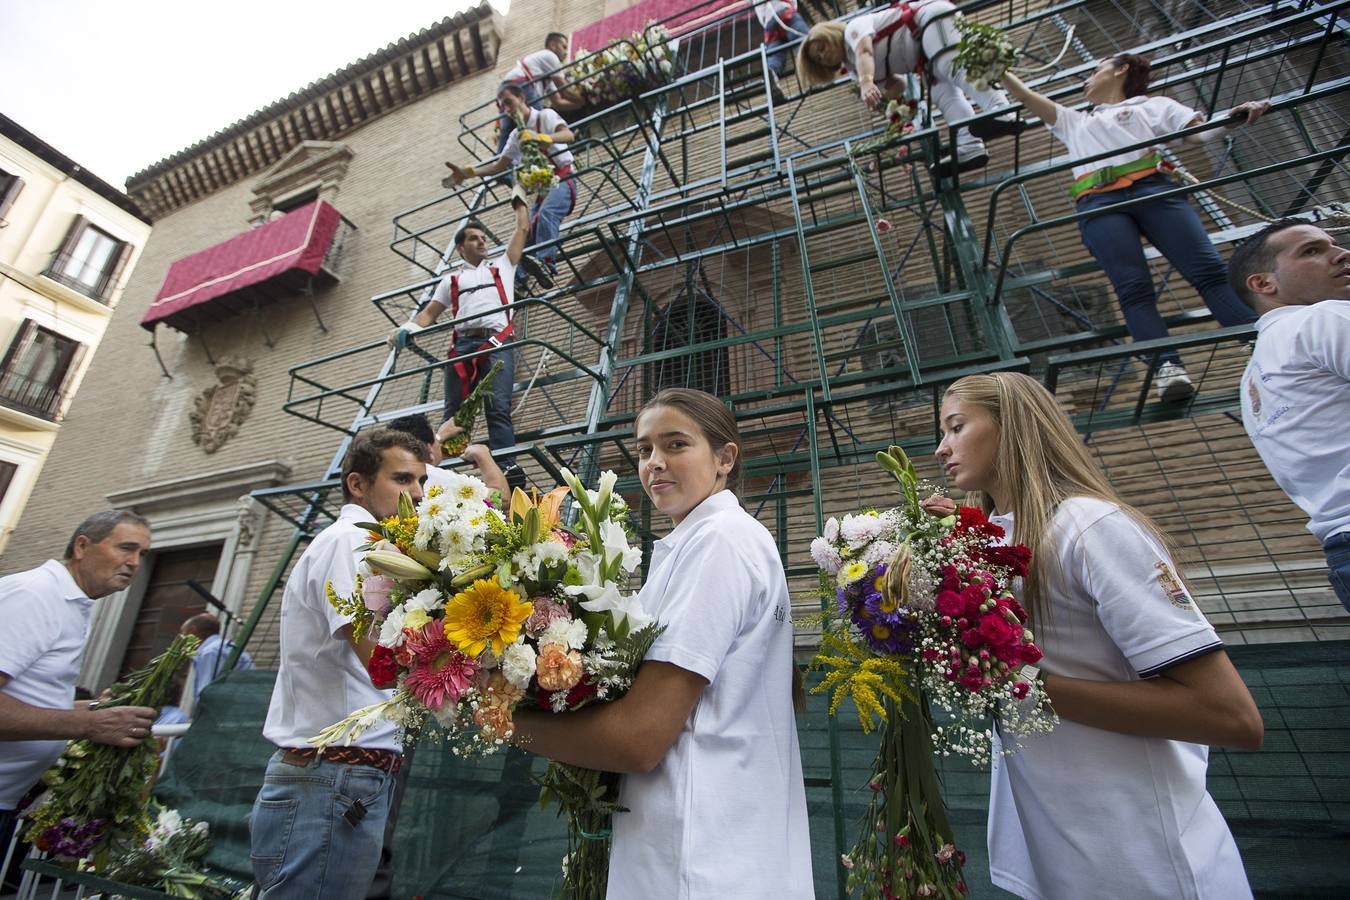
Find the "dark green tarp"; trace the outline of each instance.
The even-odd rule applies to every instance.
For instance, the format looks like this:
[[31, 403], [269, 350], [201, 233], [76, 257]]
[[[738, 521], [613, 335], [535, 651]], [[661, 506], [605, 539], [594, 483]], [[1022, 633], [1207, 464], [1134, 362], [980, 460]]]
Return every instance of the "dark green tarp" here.
[[[1264, 897], [1350, 897], [1350, 641], [1236, 646], [1229, 651], [1261, 708], [1267, 726], [1264, 748], [1258, 753], [1213, 751], [1208, 785], [1236, 835], [1254, 890]], [[473, 761], [459, 760], [428, 740], [416, 750], [396, 834], [395, 898], [538, 898], [550, 895], [565, 847], [563, 830], [553, 810], [540, 810], [527, 773], [542, 770], [541, 761], [517, 752]], [[209, 861], [228, 873], [248, 878], [247, 816], [272, 748], [259, 735], [270, 697], [273, 672], [237, 671], [205, 690], [192, 727], [176, 748], [156, 791], [161, 801], [211, 825], [216, 842]], [[836, 897], [837, 853], [829, 779], [830, 765], [823, 698], [813, 697], [800, 730], [807, 779], [817, 896]], [[944, 787], [960, 845], [968, 855], [967, 876], [974, 897], [1010, 896], [989, 887], [984, 841], [988, 775], [956, 759], [943, 765]], [[847, 836], [852, 836], [863, 802], [876, 738], [864, 736], [845, 715], [840, 720]]]

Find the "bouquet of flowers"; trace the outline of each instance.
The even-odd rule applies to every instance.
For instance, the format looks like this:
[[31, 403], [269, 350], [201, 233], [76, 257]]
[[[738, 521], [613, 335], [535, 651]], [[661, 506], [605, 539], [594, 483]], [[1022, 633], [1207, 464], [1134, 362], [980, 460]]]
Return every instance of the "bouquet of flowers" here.
[[[836, 613], [825, 617], [821, 651], [811, 665], [827, 674], [813, 692], [831, 692], [830, 715], [851, 697], [865, 733], [883, 723], [882, 742], [869, 785], [872, 792], [859, 838], [843, 861], [851, 887], [861, 887], [863, 898], [957, 897], [966, 891], [960, 872], [965, 857], [955, 846], [933, 765], [933, 753], [961, 753], [980, 763], [990, 761], [993, 736], [985, 721], [995, 715], [1006, 746], [1015, 750], [1018, 737], [1047, 732], [1056, 724], [1034, 665], [1042, 656], [1027, 625], [1027, 614], [1009, 590], [1013, 577], [1025, 576], [1031, 557], [1026, 547], [1000, 544], [1004, 532], [979, 510], [945, 502], [942, 517], [925, 510], [918, 499], [923, 486], [903, 450], [893, 446], [877, 460], [900, 482], [902, 504], [890, 510], [867, 510], [827, 522], [825, 531], [810, 548]], [[935, 724], [930, 702], [946, 714]]]
[[[41, 778], [47, 788], [25, 813], [30, 823], [26, 838], [32, 845], [61, 859], [92, 859], [97, 870], [106, 860], [142, 843], [153, 827], [148, 812], [150, 782], [159, 760], [155, 738], [149, 735], [133, 748], [120, 748], [84, 740], [70, 741], [59, 760]], [[175, 675], [195, 654], [199, 641], [195, 636], [178, 635], [166, 651], [110, 688], [108, 699], [97, 701], [100, 707], [123, 706], [160, 707], [170, 700]]]
[[[914, 132], [914, 121], [918, 113], [917, 79], [906, 75], [905, 92], [898, 98], [888, 100], [884, 110], [886, 122], [885, 129], [878, 137], [853, 145], [850, 150], [850, 155], [855, 158], [887, 148], [894, 140]], [[910, 147], [908, 143], [896, 148], [895, 157], [902, 162], [910, 157]]]
[[1000, 81], [1009, 68], [1015, 64], [1020, 54], [1005, 33], [995, 26], [972, 21], [963, 14], [959, 13], [955, 17], [955, 26], [961, 37], [958, 43], [954, 65], [965, 72], [972, 86], [979, 90], [986, 90]]
[[478, 382], [456, 411], [453, 420], [463, 431], [442, 441], [442, 449], [445, 454], [452, 457], [461, 455], [470, 443], [472, 430], [485, 405], [491, 396], [492, 384], [505, 364], [499, 359]]
[[[433, 720], [443, 728], [453, 753], [484, 754], [500, 750], [513, 734], [513, 710], [525, 706], [561, 713], [621, 696], [631, 685], [637, 668], [661, 629], [622, 588], [641, 561], [640, 549], [629, 547], [626, 504], [613, 490], [615, 474], [603, 472], [598, 491], [590, 491], [564, 468], [565, 486], [536, 499], [516, 490], [505, 513], [485, 503], [489, 491], [479, 479], [456, 474], [449, 487], [432, 486], [417, 506], [404, 494], [398, 515], [368, 526], [373, 542], [366, 546], [355, 593], [345, 599], [329, 588], [329, 602], [353, 620], [357, 637], [378, 627], [377, 642], [367, 667], [376, 686], [396, 689], [390, 699], [355, 712], [311, 740], [321, 747], [352, 738], [381, 718], [396, 722], [412, 737]], [[609, 815], [615, 811], [616, 781], [605, 774], [554, 764], [543, 779], [543, 800], [558, 800], [569, 822], [570, 848], [565, 867], [564, 895], [584, 898], [603, 896], [607, 879]], [[576, 526], [561, 524], [561, 505], [569, 490], [580, 513]]]
[[154, 824], [142, 845], [113, 861], [99, 874], [114, 881], [158, 890], [171, 896], [207, 900], [226, 900], [242, 890], [246, 886], [203, 871], [203, 860], [211, 846], [208, 823], [185, 819], [175, 810], [161, 809]]
[[[528, 195], [535, 196], [545, 195], [559, 182], [553, 164], [537, 141], [523, 141], [519, 142], [521, 161], [516, 173], [516, 180]], [[518, 133], [527, 129], [524, 118], [517, 120]]]
[[674, 66], [671, 48], [672, 37], [664, 27], [648, 23], [648, 27], [626, 39], [616, 39], [595, 54], [582, 49], [578, 51], [579, 62], [571, 68], [571, 77], [576, 79], [589, 102], [594, 105], [610, 105], [636, 96], [658, 85], [667, 83], [673, 78]]

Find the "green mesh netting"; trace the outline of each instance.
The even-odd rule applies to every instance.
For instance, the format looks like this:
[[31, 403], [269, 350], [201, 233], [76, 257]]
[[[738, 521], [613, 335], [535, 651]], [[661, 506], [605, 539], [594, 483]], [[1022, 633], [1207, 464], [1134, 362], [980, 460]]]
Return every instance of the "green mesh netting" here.
[[[1229, 652], [1262, 709], [1266, 725], [1265, 745], [1259, 753], [1212, 752], [1208, 785], [1237, 838], [1255, 892], [1265, 898], [1350, 896], [1350, 641], [1231, 647]], [[453, 758], [433, 742], [423, 742], [414, 754], [396, 833], [394, 898], [538, 898], [550, 895], [565, 847], [563, 829], [553, 810], [540, 810], [527, 774], [542, 771], [542, 761], [516, 752], [473, 762]], [[192, 818], [210, 822], [216, 839], [209, 862], [232, 875], [249, 877], [247, 817], [272, 748], [259, 736], [275, 675], [257, 670], [231, 673], [205, 690], [192, 727], [179, 743], [155, 791], [160, 800]], [[823, 698], [813, 696], [800, 732], [807, 779], [817, 897], [836, 897], [837, 854]], [[960, 845], [968, 855], [967, 876], [973, 897], [1010, 896], [989, 886], [984, 842], [988, 775], [960, 760], [943, 765], [945, 791]], [[875, 739], [863, 736], [853, 721], [840, 717], [845, 838], [851, 837], [863, 805]]]

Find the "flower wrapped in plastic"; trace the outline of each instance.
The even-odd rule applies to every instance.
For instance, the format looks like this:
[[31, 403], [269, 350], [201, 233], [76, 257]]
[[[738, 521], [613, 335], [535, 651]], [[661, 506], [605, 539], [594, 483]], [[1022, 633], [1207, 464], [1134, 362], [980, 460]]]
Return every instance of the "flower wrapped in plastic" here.
[[1007, 71], [1016, 63], [1020, 54], [1006, 34], [998, 27], [973, 21], [959, 12], [955, 18], [955, 26], [961, 37], [958, 43], [954, 66], [964, 71], [970, 84], [978, 90], [987, 90], [999, 82]]
[[[91, 860], [93, 869], [100, 871], [107, 861], [141, 844], [153, 828], [148, 809], [149, 798], [146, 788], [158, 764], [158, 746], [149, 733], [136, 747], [122, 748], [81, 739], [69, 742], [58, 761], [41, 777], [46, 789], [25, 812], [29, 825], [27, 840], [39, 849], [65, 860]], [[101, 707], [120, 706], [160, 707], [171, 701], [176, 675], [195, 654], [200, 641], [192, 635], [179, 635], [163, 653], [109, 688], [107, 698], [97, 701]]]
[[877, 459], [900, 483], [902, 502], [897, 507], [830, 518], [810, 548], [832, 607], [823, 620], [822, 647], [811, 666], [825, 675], [812, 692], [829, 692], [831, 716], [850, 699], [865, 733], [882, 726], [881, 744], [869, 784], [871, 794], [858, 839], [844, 859], [849, 883], [864, 898], [954, 897], [966, 891], [960, 872], [965, 856], [956, 848], [934, 768], [934, 754], [962, 753], [976, 762], [989, 762], [993, 745], [988, 719], [997, 717], [1005, 752], [1015, 752], [1019, 737], [1049, 731], [1056, 724], [1034, 664], [1042, 658], [1022, 607], [1011, 593], [1012, 578], [1026, 575], [1031, 556], [1026, 547], [1002, 544], [1003, 530], [977, 509], [949, 504], [952, 515], [932, 515], [918, 500], [922, 485], [902, 449], [893, 447]]
[[[353, 620], [357, 636], [374, 633], [376, 645], [366, 666], [375, 685], [393, 689], [390, 699], [357, 711], [310, 739], [319, 747], [350, 740], [382, 718], [402, 726], [408, 741], [427, 728], [438, 728], [455, 754], [489, 754], [502, 748], [513, 735], [513, 711], [524, 706], [562, 713], [622, 696], [631, 686], [636, 670], [661, 629], [623, 587], [642, 559], [640, 550], [630, 546], [626, 503], [614, 491], [615, 473], [602, 473], [598, 490], [589, 490], [564, 469], [567, 484], [539, 498], [516, 490], [506, 511], [488, 504], [488, 488], [476, 478], [455, 473], [447, 486], [432, 486], [416, 505], [404, 494], [397, 515], [368, 525], [373, 541], [363, 548], [355, 594], [343, 598], [329, 587], [329, 603]], [[609, 815], [616, 810], [617, 779], [604, 773], [552, 764], [542, 782], [541, 799], [558, 802], [570, 825], [569, 874], [563, 893], [575, 897], [603, 897], [607, 876]], [[575, 526], [562, 523], [562, 502], [570, 493], [580, 513]]]

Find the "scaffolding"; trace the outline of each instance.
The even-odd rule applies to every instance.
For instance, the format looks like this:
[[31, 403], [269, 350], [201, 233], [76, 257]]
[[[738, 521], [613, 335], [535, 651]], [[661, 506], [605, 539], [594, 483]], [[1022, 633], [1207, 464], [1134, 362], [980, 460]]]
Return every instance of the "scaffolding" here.
[[[776, 101], [754, 21], [711, 1], [681, 13], [675, 78], [573, 122], [578, 203], [554, 244], [561, 269], [554, 288], [516, 297], [515, 446], [506, 449], [541, 486], [554, 482], [562, 465], [590, 477], [612, 467], [648, 538], [660, 523], [638, 487], [631, 439], [634, 411], [661, 386], [694, 386], [720, 395], [736, 415], [745, 443], [744, 503], [777, 537], [800, 613], [818, 604], [816, 570], [806, 548], [828, 515], [884, 500], [889, 487], [872, 462], [876, 450], [897, 442], [919, 461], [932, 458], [942, 389], [966, 373], [1005, 370], [1029, 372], [1055, 391], [1122, 495], [1155, 518], [1175, 540], [1208, 617], [1230, 642], [1345, 637], [1347, 620], [1327, 585], [1319, 545], [1304, 528], [1304, 518], [1271, 481], [1240, 427], [1237, 386], [1255, 329], [1217, 327], [1193, 290], [1152, 250], [1150, 259], [1171, 338], [1129, 344], [1111, 288], [1076, 235], [1079, 219], [1064, 191], [1071, 162], [1043, 128], [992, 144], [989, 168], [966, 176], [934, 177], [928, 165], [953, 147], [955, 128], [922, 104], [916, 131], [887, 142], [846, 81], [806, 91], [784, 78], [785, 98]], [[968, 16], [1004, 26], [1032, 67], [1064, 57], [1027, 81], [1067, 106], [1098, 61], [1124, 49], [1152, 56], [1156, 89], [1211, 115], [1246, 99], [1272, 99], [1264, 124], [1174, 155], [1195, 178], [1170, 192], [1191, 199], [1221, 251], [1276, 216], [1336, 216], [1350, 185], [1350, 48], [1346, 46], [1348, 0], [1137, 3], [1124, 0], [967, 3]], [[337, 447], [323, 480], [257, 491], [253, 497], [295, 527], [291, 545], [253, 609], [240, 646], [256, 626], [297, 548], [334, 519], [341, 502], [336, 477], [351, 436], [364, 427], [410, 413], [437, 411], [450, 321], [419, 332], [404, 350], [373, 341], [293, 366], [285, 411], [332, 430]], [[393, 326], [408, 320], [454, 263], [452, 236], [472, 216], [495, 238], [510, 233], [509, 186], [496, 182], [447, 190], [395, 216], [390, 249], [426, 274], [371, 298]], [[1197, 390], [1184, 404], [1157, 402], [1150, 381], [1160, 354], [1180, 351]], [[471, 158], [491, 155], [497, 112], [490, 102], [461, 116], [460, 146]], [[845, 830], [838, 737], [830, 726], [831, 768], [809, 785], [830, 794], [838, 846]], [[813, 21], [859, 12], [851, 3], [802, 4]], [[931, 462], [920, 473], [941, 481]]]

